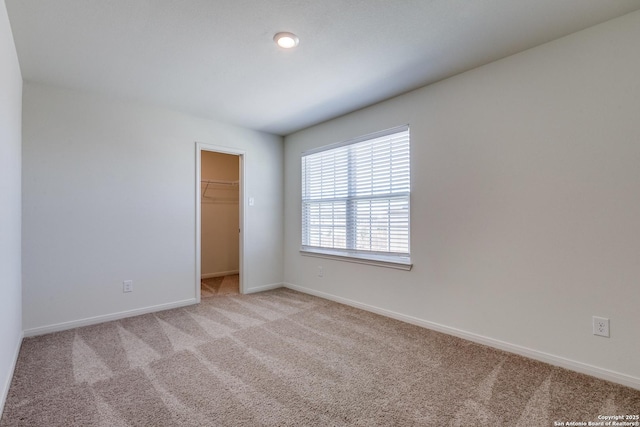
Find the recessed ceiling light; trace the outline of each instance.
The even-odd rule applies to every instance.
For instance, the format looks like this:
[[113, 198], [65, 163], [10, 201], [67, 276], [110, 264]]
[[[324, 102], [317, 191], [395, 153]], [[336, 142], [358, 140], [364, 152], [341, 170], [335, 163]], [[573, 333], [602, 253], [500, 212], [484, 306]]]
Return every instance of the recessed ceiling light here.
[[288, 49], [296, 47], [299, 43], [299, 39], [295, 34], [287, 32], [282, 32], [275, 34], [274, 38], [273, 38], [277, 45], [283, 48]]

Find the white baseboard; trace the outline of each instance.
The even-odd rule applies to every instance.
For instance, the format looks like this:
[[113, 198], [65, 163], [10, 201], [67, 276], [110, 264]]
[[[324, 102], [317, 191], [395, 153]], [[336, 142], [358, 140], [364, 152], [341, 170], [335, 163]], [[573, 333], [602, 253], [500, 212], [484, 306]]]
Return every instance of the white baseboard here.
[[20, 333], [20, 338], [16, 347], [14, 351], [13, 361], [11, 366], [6, 380], [0, 393], [0, 419], [1, 419], [10, 387], [14, 374], [22, 342], [24, 337], [24, 333]]
[[210, 278], [219, 277], [230, 275], [239, 274], [239, 270], [233, 270], [231, 271], [227, 271], [211, 273], [201, 274], [201, 279], [206, 279]]
[[275, 284], [271, 284], [255, 287], [245, 290], [244, 294], [249, 294], [271, 290], [281, 288], [285, 285], [282, 283], [273, 283]]
[[194, 298], [190, 299], [136, 309], [92, 317], [50, 325], [24, 330], [24, 336], [29, 337], [81, 327], [134, 316], [186, 306], [196, 304], [197, 300]]
[[355, 301], [319, 291], [299, 286], [289, 283], [283, 283], [283, 287], [337, 302], [384, 316], [440, 332], [509, 352], [581, 373], [640, 390], [640, 378], [617, 372], [536, 350], [458, 329], [377, 307]]

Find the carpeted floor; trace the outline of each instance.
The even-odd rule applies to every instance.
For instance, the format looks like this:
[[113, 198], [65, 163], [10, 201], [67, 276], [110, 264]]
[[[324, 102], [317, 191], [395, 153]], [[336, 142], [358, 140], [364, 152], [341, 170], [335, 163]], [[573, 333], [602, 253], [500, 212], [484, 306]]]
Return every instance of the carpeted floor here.
[[203, 298], [202, 304], [56, 333], [24, 340], [0, 426], [466, 426], [553, 426], [555, 421], [597, 421], [598, 415], [638, 414], [640, 407], [640, 392], [404, 323], [286, 289], [279, 289], [257, 294]]
[[201, 280], [201, 298], [206, 298], [221, 295], [235, 295], [239, 294], [239, 274], [209, 278]]

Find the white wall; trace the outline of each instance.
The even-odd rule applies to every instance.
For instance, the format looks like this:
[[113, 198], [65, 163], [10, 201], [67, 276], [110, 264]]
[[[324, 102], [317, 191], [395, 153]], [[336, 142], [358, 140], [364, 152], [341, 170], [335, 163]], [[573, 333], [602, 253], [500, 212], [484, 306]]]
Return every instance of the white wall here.
[[21, 264], [21, 146], [22, 78], [4, 0], [0, 4], [0, 418], [9, 387], [17, 354], [22, 339]]
[[[640, 12], [636, 12], [561, 39], [286, 137], [285, 149], [285, 281], [304, 290], [364, 305], [482, 341], [640, 387], [640, 145], [640, 54]], [[409, 272], [300, 256], [300, 153], [305, 150], [406, 123], [411, 124], [412, 148], [412, 256], [415, 268]], [[611, 339], [592, 335], [592, 314], [611, 318]], [[324, 278], [316, 276], [318, 265], [324, 266]]]
[[[238, 203], [239, 191], [239, 186], [210, 185], [202, 184], [201, 186], [203, 193], [201, 208], [201, 276], [205, 278], [230, 274], [239, 270], [239, 207]], [[239, 181], [239, 156], [207, 151], [202, 151], [201, 158], [201, 179], [235, 182]]]
[[[23, 119], [23, 202], [24, 329], [28, 335], [121, 316], [123, 312], [135, 312], [195, 302], [196, 289], [195, 256], [196, 154], [196, 141], [245, 150], [247, 196], [255, 196], [255, 206], [245, 208], [246, 224], [246, 241], [244, 286], [246, 291], [282, 281], [282, 172], [282, 138], [158, 108], [130, 103], [62, 89], [25, 83]], [[121, 293], [124, 279], [133, 279], [134, 292], [126, 294]]]

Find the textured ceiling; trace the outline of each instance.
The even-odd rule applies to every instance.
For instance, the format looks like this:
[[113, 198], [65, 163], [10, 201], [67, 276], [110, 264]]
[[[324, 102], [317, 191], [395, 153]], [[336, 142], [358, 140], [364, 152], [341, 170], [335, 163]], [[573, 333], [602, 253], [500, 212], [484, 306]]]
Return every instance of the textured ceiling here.
[[[360, 108], [571, 33], [640, 8], [639, 0], [226, 0], [6, 0], [24, 80], [108, 94], [162, 106], [255, 129], [283, 135]], [[277, 31], [294, 31], [301, 40], [298, 48], [288, 52], [277, 47], [271, 39]]]

